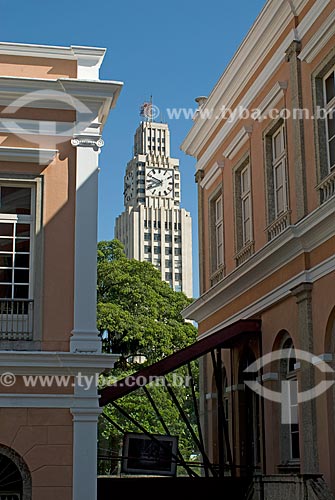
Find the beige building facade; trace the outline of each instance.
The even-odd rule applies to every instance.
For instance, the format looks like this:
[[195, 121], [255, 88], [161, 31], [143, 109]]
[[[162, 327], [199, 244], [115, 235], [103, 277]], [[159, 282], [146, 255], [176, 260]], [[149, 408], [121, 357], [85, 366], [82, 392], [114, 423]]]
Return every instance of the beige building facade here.
[[[238, 337], [222, 350], [223, 390], [223, 406], [229, 432], [229, 441], [236, 474], [256, 473], [267, 498], [301, 498], [301, 477], [290, 474], [322, 474], [325, 481], [324, 487], [335, 493], [335, 422], [334, 418], [335, 398], [334, 379], [335, 357], [335, 128], [334, 124], [335, 90], [335, 5], [332, 0], [268, 0], [237, 52], [207, 99], [202, 99], [191, 129], [181, 146], [183, 150], [196, 158], [196, 180], [198, 184], [200, 276], [201, 296], [184, 311], [185, 316], [199, 323], [199, 338], [209, 336], [242, 319], [256, 319], [262, 321], [260, 334], [246, 334]], [[201, 406], [203, 423], [206, 430], [206, 446], [214, 462], [227, 461], [227, 449], [220, 448], [220, 431], [217, 420], [218, 394], [210, 358], [205, 358], [201, 370]], [[258, 359], [270, 354], [254, 371], [253, 388], [256, 382], [273, 393], [261, 398], [251, 387], [246, 370]], [[327, 390], [319, 391], [319, 382], [328, 381]], [[282, 482], [282, 490], [270, 489], [277, 482]], [[285, 398], [282, 390], [289, 387]], [[309, 392], [318, 386], [316, 394]], [[278, 359], [273, 353], [280, 350]]]
[[102, 144], [101, 133], [111, 108], [115, 105], [122, 86], [121, 82], [100, 80], [99, 71], [106, 49], [86, 47], [61, 47], [0, 43], [0, 362], [0, 498], [27, 500], [35, 499], [92, 500], [96, 499], [97, 420], [100, 413], [97, 391], [97, 376], [106, 368], [114, 366], [115, 356], [101, 355], [101, 343], [96, 326], [96, 271], [98, 160]]

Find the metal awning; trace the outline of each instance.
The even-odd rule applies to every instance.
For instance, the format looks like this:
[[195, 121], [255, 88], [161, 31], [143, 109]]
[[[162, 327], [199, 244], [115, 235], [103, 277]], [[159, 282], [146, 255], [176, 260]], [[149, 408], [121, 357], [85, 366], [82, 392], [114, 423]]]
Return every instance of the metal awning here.
[[194, 360], [219, 348], [230, 348], [232, 344], [245, 335], [250, 334], [261, 334], [261, 320], [248, 319], [246, 320], [240, 320], [202, 339], [187, 347], [182, 349], [151, 365], [146, 367], [123, 379], [118, 381], [111, 386], [104, 388], [100, 391], [100, 406], [103, 407], [109, 403], [113, 402], [126, 395], [145, 385], [145, 381], [149, 382], [156, 377], [161, 377]]

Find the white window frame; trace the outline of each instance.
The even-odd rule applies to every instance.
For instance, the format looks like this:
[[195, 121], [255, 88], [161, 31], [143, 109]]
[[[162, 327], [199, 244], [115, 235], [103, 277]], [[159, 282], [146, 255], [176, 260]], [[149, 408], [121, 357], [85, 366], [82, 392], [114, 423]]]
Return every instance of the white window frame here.
[[334, 140], [335, 136], [329, 137], [328, 117], [332, 112], [335, 120], [335, 96], [328, 104], [327, 101], [326, 85], [326, 81], [333, 73], [334, 77], [334, 83], [335, 81], [335, 65], [323, 78], [323, 86], [324, 104], [326, 112], [325, 122], [326, 136], [327, 149], [328, 173], [335, 169], [335, 164], [331, 166], [330, 149], [330, 144], [331, 140]]
[[[250, 162], [240, 171], [240, 177], [241, 197], [240, 201], [241, 203], [241, 209], [242, 231], [242, 246], [246, 245], [252, 241], [252, 214], [251, 191], [251, 185]], [[245, 173], [247, 173], [248, 186], [246, 190], [243, 181]], [[245, 207], [247, 205], [249, 209], [249, 217], [246, 216], [246, 212]], [[248, 239], [246, 228], [247, 224], [249, 224], [249, 237]]]
[[[272, 170], [273, 180], [274, 198], [275, 218], [277, 218], [288, 210], [288, 202], [287, 159], [286, 147], [285, 126], [283, 123], [273, 134], [271, 138], [272, 154]], [[280, 154], [277, 157], [276, 152], [275, 141], [278, 136], [280, 136], [281, 150]], [[278, 194], [281, 189], [283, 190], [283, 207], [281, 210], [278, 205]], [[277, 184], [277, 172], [279, 168], [281, 170], [282, 184], [280, 185]]]
[[215, 247], [216, 269], [218, 269], [224, 265], [224, 233], [223, 210], [223, 197], [221, 193], [214, 202], [214, 215], [215, 237]]

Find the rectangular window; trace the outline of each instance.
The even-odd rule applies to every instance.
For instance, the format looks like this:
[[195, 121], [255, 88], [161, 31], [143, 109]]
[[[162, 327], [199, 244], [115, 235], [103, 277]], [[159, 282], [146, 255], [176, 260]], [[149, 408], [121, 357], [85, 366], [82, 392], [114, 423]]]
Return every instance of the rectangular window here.
[[151, 234], [149, 233], [144, 233], [144, 240], [147, 241], [151, 241]]
[[158, 242], [159, 240], [160, 242], [161, 236], [160, 234], [154, 234], [154, 241]]
[[165, 267], [167, 268], [171, 268], [172, 266], [172, 260], [165, 260]]
[[166, 273], [165, 274], [165, 280], [172, 280], [172, 273], [168, 272]]
[[177, 281], [181, 281], [182, 277], [183, 276], [179, 273], [176, 273], [175, 276], [175, 280]]
[[31, 340], [33, 330], [33, 317], [32, 313], [33, 299], [32, 268], [32, 256], [34, 241], [34, 224], [35, 220], [34, 203], [34, 192], [32, 187], [21, 187], [5, 185], [0, 185], [0, 339], [23, 340]]
[[145, 245], [144, 248], [144, 252], [147, 253], [151, 253], [151, 246]]
[[215, 257], [216, 269], [222, 266], [224, 261], [223, 252], [223, 213], [222, 194], [215, 201]]
[[251, 199], [251, 194], [250, 171], [250, 167], [249, 163], [240, 171], [240, 180], [241, 196], [240, 200], [241, 206], [242, 228], [242, 244], [243, 246], [250, 242], [252, 238]]
[[168, 243], [172, 242], [172, 236], [173, 235], [167, 234], [165, 236], [165, 242]]
[[159, 246], [155, 247], [154, 248], [154, 253], [157, 254], [161, 254], [161, 247]]
[[[174, 251], [174, 255], [179, 256], [177, 255], [181, 255], [181, 248], [175, 248]], [[171, 252], [169, 253], [172, 253], [172, 248], [171, 250], [170, 248]]]
[[333, 69], [324, 77], [324, 103], [326, 111], [326, 135], [327, 147], [328, 163], [329, 171], [335, 168], [335, 68], [331, 68]]
[[274, 204], [275, 218], [277, 218], [288, 209], [286, 162], [286, 152], [285, 129], [283, 124], [272, 136], [272, 168], [273, 186], [274, 194], [273, 192]]

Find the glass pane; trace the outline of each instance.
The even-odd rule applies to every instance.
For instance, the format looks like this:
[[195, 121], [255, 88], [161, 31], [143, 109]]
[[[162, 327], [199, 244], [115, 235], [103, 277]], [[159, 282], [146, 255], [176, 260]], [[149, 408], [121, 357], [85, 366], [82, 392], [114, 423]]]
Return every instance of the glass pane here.
[[9, 238], [8, 239], [0, 238], [0, 251], [3, 252], [12, 252], [13, 250], [13, 239]]
[[29, 286], [23, 285], [15, 285], [14, 288], [14, 298], [19, 299], [24, 299], [28, 298]]
[[11, 223], [0, 223], [0, 236], [13, 236], [14, 225]]
[[243, 219], [245, 220], [249, 218], [249, 198], [245, 198], [247, 199], [243, 200], [243, 207], [242, 205], [243, 213]]
[[216, 220], [221, 220], [222, 218], [222, 200], [221, 196], [217, 199], [216, 204]]
[[30, 240], [26, 240], [16, 239], [15, 244], [15, 248], [16, 252], [29, 252], [30, 246]]
[[14, 282], [17, 283], [25, 283], [29, 284], [29, 270], [14, 269]]
[[12, 269], [0, 269], [0, 282], [5, 283], [11, 283], [12, 281]]
[[241, 187], [242, 193], [245, 193], [249, 191], [249, 168], [246, 168], [243, 172], [242, 170], [241, 179]]
[[334, 71], [326, 80], [326, 102], [329, 103], [335, 96], [335, 90]]
[[275, 172], [276, 187], [278, 188], [283, 185], [283, 165], [282, 163], [276, 167]]
[[333, 111], [335, 116], [335, 109], [328, 115], [327, 119], [328, 133], [328, 138], [330, 139], [334, 137], [335, 135], [335, 120], [333, 116]]
[[12, 255], [0, 254], [0, 267], [11, 267], [12, 265]]
[[335, 165], [335, 138], [329, 142], [329, 148], [330, 164], [330, 168], [333, 168]]
[[29, 237], [30, 235], [30, 225], [28, 224], [17, 224], [16, 227], [16, 236], [19, 237]]
[[283, 212], [284, 208], [284, 191], [283, 187], [282, 187], [278, 189], [276, 194], [277, 208], [277, 214]]
[[0, 285], [0, 298], [9, 298], [9, 300], [12, 296], [11, 295], [12, 288], [11, 285]]
[[247, 220], [244, 225], [244, 243], [250, 241], [250, 220]]
[[16, 254], [14, 260], [14, 266], [17, 268], [29, 268], [29, 255], [25, 254]]
[[297, 432], [295, 432], [291, 434], [291, 453], [292, 459], [298, 459], [300, 458], [299, 443], [299, 433]]
[[282, 130], [279, 130], [281, 131], [277, 133], [274, 138], [274, 158], [278, 158], [281, 154], [283, 151], [282, 134]]
[[13, 187], [1, 186], [0, 207], [0, 211], [4, 213], [15, 214], [31, 214], [31, 188], [23, 188]]

